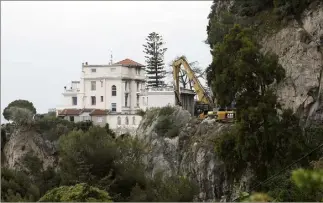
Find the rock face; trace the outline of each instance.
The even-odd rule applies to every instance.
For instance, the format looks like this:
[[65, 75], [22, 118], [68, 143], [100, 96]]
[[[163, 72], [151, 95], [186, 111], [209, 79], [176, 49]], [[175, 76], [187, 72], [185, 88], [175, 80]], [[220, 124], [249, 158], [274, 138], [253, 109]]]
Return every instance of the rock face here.
[[[286, 26], [274, 34], [267, 34], [263, 33], [263, 37], [259, 39], [259, 43], [263, 47], [262, 52], [272, 52], [279, 56], [279, 62], [286, 71], [286, 78], [284, 81], [277, 85], [277, 94], [281, 103], [286, 108], [290, 108], [299, 113], [308, 119], [313, 118], [323, 120], [323, 102], [322, 95], [317, 93], [318, 88], [322, 94], [323, 83], [323, 77], [321, 77], [323, 70], [323, 44], [318, 50], [318, 45], [322, 43], [323, 31], [323, 2], [319, 0], [313, 0], [313, 1], [309, 8], [302, 13], [300, 21], [292, 20], [288, 22]], [[224, 10], [229, 10], [232, 8], [236, 1], [232, 0], [216, 0], [214, 6], [215, 16]], [[313, 91], [315, 92], [313, 96]]]
[[156, 125], [158, 122], [158, 115], [147, 125], [147, 117], [143, 118], [142, 122], [137, 131], [137, 136], [150, 146], [150, 150], [146, 158], [147, 166], [147, 171], [149, 175], [153, 176], [157, 171], [162, 170], [169, 175], [186, 175], [196, 182], [200, 189], [200, 193], [196, 200], [199, 201], [217, 201], [224, 200], [229, 201], [235, 199], [240, 191], [245, 191], [248, 187], [248, 181], [251, 177], [250, 173], [246, 173], [241, 180], [236, 180], [234, 184], [228, 178], [222, 161], [216, 155], [214, 147], [214, 139], [222, 132], [229, 130], [231, 126], [230, 124], [221, 124], [209, 119], [202, 121], [192, 118], [188, 112], [177, 107], [172, 116], [181, 127], [179, 135], [174, 138], [169, 138], [162, 134], [156, 133]]
[[20, 129], [16, 129], [11, 135], [9, 140], [4, 147], [3, 151], [5, 159], [4, 166], [5, 166], [11, 169], [20, 170], [24, 170], [25, 168], [23, 161], [24, 157], [28, 152], [32, 152], [36, 156], [43, 162], [43, 168], [46, 169], [50, 166], [52, 167], [56, 165], [56, 156], [55, 158], [56, 149], [53, 143], [44, 140], [41, 135], [33, 131], [28, 131], [30, 130], [23, 131]]
[[317, 100], [317, 95], [313, 97], [309, 96], [308, 93], [315, 88], [323, 88], [323, 81], [320, 75], [323, 68], [323, 60], [322, 51], [318, 49], [318, 44], [323, 33], [323, 4], [316, 4], [317, 6], [313, 9], [304, 12], [300, 23], [295, 21], [291, 21], [288, 26], [282, 29], [274, 35], [264, 37], [261, 43], [263, 47], [263, 51], [269, 51], [273, 52], [279, 56], [279, 61], [280, 63], [286, 71], [286, 80], [280, 84], [277, 92], [279, 96], [281, 103], [283, 103], [286, 108], [291, 108], [295, 111], [301, 106], [307, 107], [310, 104]]

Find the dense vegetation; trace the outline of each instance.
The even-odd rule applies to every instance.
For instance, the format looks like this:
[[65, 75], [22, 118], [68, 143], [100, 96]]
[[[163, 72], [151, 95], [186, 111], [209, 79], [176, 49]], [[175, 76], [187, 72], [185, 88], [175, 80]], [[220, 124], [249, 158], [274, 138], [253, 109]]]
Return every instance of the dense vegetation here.
[[[2, 180], [1, 197], [3, 201], [104, 201], [192, 201], [194, 196], [198, 191], [194, 183], [185, 177], [180, 176], [163, 178], [163, 173], [161, 172], [153, 178], [149, 178], [145, 173], [145, 167], [142, 157], [150, 150], [138, 140], [129, 136], [116, 137], [114, 133], [108, 126], [102, 127], [93, 126], [91, 122], [86, 122], [74, 123], [61, 119], [46, 115], [40, 117], [36, 119], [23, 115], [25, 114], [29, 115], [30, 111], [23, 108], [18, 108], [21, 114], [23, 119], [13, 119], [14, 124], [8, 124], [1, 127], [2, 131], [12, 132], [11, 125], [15, 126], [15, 122], [21, 122], [21, 125], [28, 125], [29, 130], [39, 134], [46, 140], [57, 143], [58, 151], [59, 167], [44, 169], [42, 161], [37, 157], [33, 151], [27, 152], [23, 159], [24, 171], [16, 171], [2, 168], [1, 176]], [[166, 117], [173, 113], [174, 109], [170, 107], [167, 107], [162, 109], [158, 109], [160, 115]], [[3, 140], [9, 140], [9, 138], [1, 134]]]
[[[275, 85], [284, 79], [285, 71], [278, 63], [277, 57], [269, 53], [264, 54], [260, 52], [260, 47], [255, 36], [254, 21], [266, 13], [277, 18], [270, 19], [275, 23], [281, 18], [285, 19], [291, 17], [298, 20], [303, 10], [309, 5], [309, 1], [287, 0], [246, 1], [242, 0], [235, 3], [232, 9], [228, 12], [215, 13], [215, 3], [212, 9], [208, 29], [208, 42], [212, 51], [213, 60], [207, 70], [207, 79], [220, 106], [229, 106], [232, 102], [236, 102], [237, 114], [237, 123], [233, 129], [219, 137], [215, 144], [215, 150], [224, 161], [229, 175], [233, 180], [240, 177], [247, 168], [254, 172], [252, 191], [266, 192], [278, 201], [318, 201], [322, 199], [321, 187], [319, 183], [312, 180], [303, 179], [312, 175], [318, 182], [322, 175], [320, 171], [311, 171], [311, 162], [323, 156], [320, 146], [323, 142], [323, 126], [313, 126], [304, 130], [300, 124], [300, 118], [295, 115], [292, 110], [281, 108], [275, 93]], [[303, 171], [299, 170], [293, 174], [293, 180], [290, 179], [291, 171], [300, 167], [308, 169]], [[306, 191], [303, 186], [310, 181], [314, 182]]]

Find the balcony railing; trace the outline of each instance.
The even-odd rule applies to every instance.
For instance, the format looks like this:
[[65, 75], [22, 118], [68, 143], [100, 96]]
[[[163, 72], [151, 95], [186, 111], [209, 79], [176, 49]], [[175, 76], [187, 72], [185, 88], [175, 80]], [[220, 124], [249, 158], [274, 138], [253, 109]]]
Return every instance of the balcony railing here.
[[76, 93], [80, 92], [80, 89], [66, 89], [65, 88], [64, 93]]

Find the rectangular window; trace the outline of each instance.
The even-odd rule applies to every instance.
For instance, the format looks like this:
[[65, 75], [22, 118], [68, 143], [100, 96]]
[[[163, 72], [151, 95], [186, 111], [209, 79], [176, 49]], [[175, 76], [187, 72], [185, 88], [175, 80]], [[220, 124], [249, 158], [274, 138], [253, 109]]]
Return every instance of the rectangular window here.
[[95, 73], [96, 71], [96, 69], [91, 69], [91, 72]]
[[140, 68], [137, 67], [136, 70], [136, 75], [140, 75]]
[[94, 91], [96, 90], [96, 81], [91, 81], [91, 90]]
[[139, 98], [140, 98], [138, 93], [137, 96], [137, 107], [139, 107]]
[[127, 107], [128, 101], [128, 94], [126, 92], [125, 97], [125, 107]]
[[96, 97], [95, 96], [91, 96], [91, 103], [92, 105], [96, 105]]
[[139, 89], [140, 84], [139, 86], [139, 84], [141, 83], [137, 82], [137, 92], [141, 91]]
[[101, 102], [103, 102], [103, 96], [101, 96]]
[[145, 99], [146, 98], [142, 97], [142, 101], [143, 105], [147, 105], [145, 103]]
[[115, 72], [116, 70], [116, 68], [111, 68], [111, 72]]
[[111, 106], [111, 110], [112, 112], [116, 112], [117, 109], [116, 104], [117, 103], [112, 103]]
[[125, 81], [125, 91], [127, 91], [127, 87], [128, 83], [129, 82]]
[[99, 81], [101, 82], [101, 87], [103, 87], [103, 81]]
[[77, 97], [72, 97], [72, 103], [74, 106], [77, 105]]
[[70, 116], [70, 121], [73, 122], [74, 122], [74, 116]]

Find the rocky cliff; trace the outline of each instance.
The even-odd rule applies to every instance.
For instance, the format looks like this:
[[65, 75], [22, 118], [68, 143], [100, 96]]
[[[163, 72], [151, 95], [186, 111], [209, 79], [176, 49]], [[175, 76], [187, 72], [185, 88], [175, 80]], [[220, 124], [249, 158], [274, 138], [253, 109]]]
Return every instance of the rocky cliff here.
[[145, 116], [137, 130], [137, 136], [141, 139], [149, 146], [150, 150], [146, 158], [147, 164], [147, 171], [152, 177], [157, 171], [162, 170], [169, 175], [186, 175], [196, 182], [200, 189], [200, 193], [196, 201], [217, 201], [224, 200], [229, 201], [235, 199], [240, 191], [244, 191], [249, 188], [248, 181], [252, 174], [246, 173], [241, 180], [235, 180], [234, 182], [228, 178], [223, 162], [217, 156], [214, 147], [214, 141], [220, 133], [230, 129], [231, 124], [226, 124], [216, 123], [215, 120], [207, 119], [203, 121], [197, 119], [190, 116], [189, 112], [178, 107], [168, 116], [179, 128], [178, 136], [173, 138], [167, 137], [165, 133], [158, 132], [157, 128], [159, 122], [161, 122], [161, 116], [156, 111], [153, 118], [149, 115]]
[[43, 169], [47, 169], [49, 167], [55, 167], [57, 164], [56, 148], [53, 143], [49, 141], [44, 139], [40, 134], [32, 130], [28, 130], [20, 128], [15, 128], [11, 134], [10, 133], [10, 138], [3, 148], [3, 158], [5, 159], [3, 162], [3, 166], [11, 169], [22, 170], [26, 170], [24, 163], [24, 159], [26, 154], [30, 152], [34, 156], [38, 157], [40, 161], [41, 161], [43, 165]]
[[323, 84], [323, 80], [321, 76], [323, 69], [323, 50], [318, 48], [318, 44], [320, 43], [320, 37], [323, 36], [323, 8], [322, 4], [316, 4], [317, 6], [313, 8], [313, 6], [306, 10], [303, 14], [300, 23], [295, 20], [289, 22], [288, 25], [273, 35], [264, 37], [261, 42], [264, 51], [269, 51], [273, 52], [279, 56], [279, 61], [286, 71], [286, 78], [278, 87], [278, 93], [281, 103], [283, 103], [285, 107], [291, 108], [295, 111], [300, 110], [307, 110], [307, 115], [310, 109], [314, 107], [311, 114], [320, 113], [316, 116], [321, 116], [321, 112], [317, 112], [322, 105], [322, 102], [318, 95], [322, 92]]

